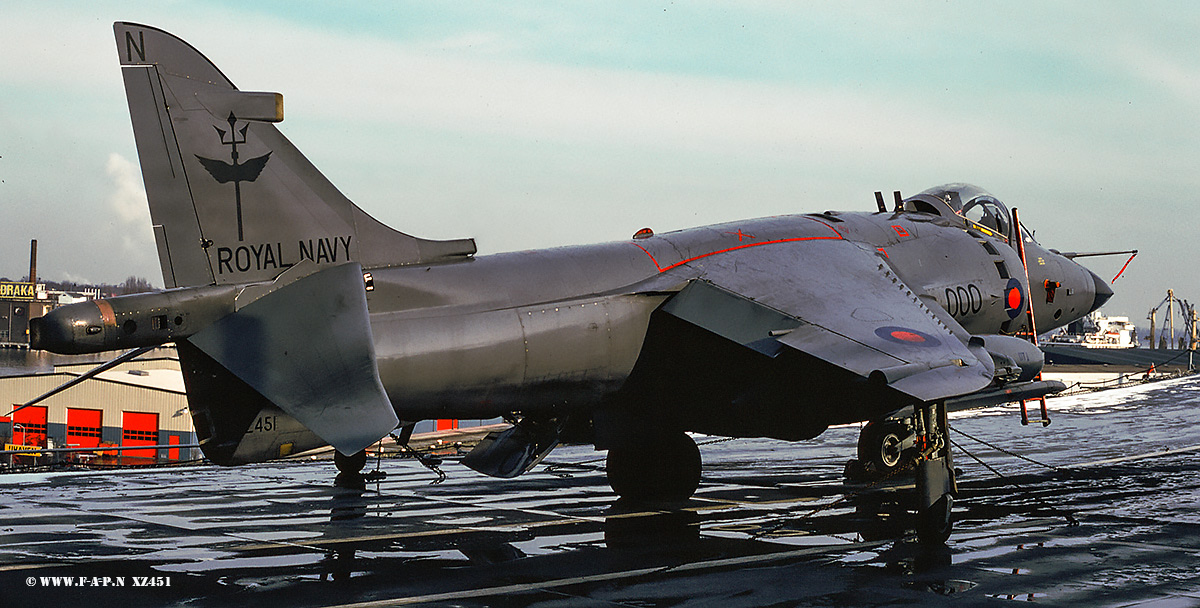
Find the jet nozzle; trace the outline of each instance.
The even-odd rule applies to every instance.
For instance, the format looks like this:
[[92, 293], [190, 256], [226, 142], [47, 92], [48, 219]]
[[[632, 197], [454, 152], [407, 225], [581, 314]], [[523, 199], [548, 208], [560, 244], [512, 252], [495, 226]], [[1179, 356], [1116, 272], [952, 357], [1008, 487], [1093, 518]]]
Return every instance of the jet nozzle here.
[[44, 350], [61, 354], [86, 354], [102, 350], [104, 322], [99, 306], [91, 302], [67, 306], [54, 310], [42, 317], [30, 319], [29, 326], [30, 348]]
[[1095, 272], [1088, 271], [1092, 278], [1094, 283], [1094, 302], [1088, 312], [1092, 312], [1098, 309], [1106, 303], [1114, 294], [1109, 284], [1094, 273]]

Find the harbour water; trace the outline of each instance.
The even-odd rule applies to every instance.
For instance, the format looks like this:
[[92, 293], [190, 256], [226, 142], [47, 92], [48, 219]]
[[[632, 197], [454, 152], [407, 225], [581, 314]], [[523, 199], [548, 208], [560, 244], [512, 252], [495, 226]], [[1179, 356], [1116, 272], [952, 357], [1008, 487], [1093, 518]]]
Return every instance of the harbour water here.
[[11, 376], [53, 371], [55, 364], [90, 362], [99, 362], [105, 360], [102, 355], [57, 355], [43, 351], [28, 349], [0, 349], [0, 377]]

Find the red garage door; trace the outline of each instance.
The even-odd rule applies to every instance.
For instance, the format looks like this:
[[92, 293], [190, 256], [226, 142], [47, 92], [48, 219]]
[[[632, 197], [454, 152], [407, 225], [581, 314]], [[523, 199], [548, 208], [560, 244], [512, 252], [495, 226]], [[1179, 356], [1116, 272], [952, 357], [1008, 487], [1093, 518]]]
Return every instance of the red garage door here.
[[13, 426], [13, 440], [15, 444], [33, 446], [46, 447], [47, 419], [47, 406], [32, 406], [17, 410], [12, 416]]
[[[123, 412], [123, 422], [122, 447], [131, 446], [150, 446], [157, 445], [158, 433], [158, 413]], [[121, 452], [124, 457], [156, 458], [155, 450], [125, 450]]]
[[67, 408], [67, 443], [69, 447], [97, 447], [101, 441], [102, 411], [89, 409]]

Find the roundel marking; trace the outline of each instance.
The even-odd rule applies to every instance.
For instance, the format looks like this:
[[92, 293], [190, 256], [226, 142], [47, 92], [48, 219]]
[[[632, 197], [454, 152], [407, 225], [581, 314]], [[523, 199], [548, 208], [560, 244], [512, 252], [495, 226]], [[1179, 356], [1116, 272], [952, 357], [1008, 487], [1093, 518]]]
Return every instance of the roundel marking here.
[[940, 340], [936, 337], [930, 334], [911, 328], [896, 326], [884, 326], [876, 329], [875, 334], [879, 337], [890, 342], [912, 346], [931, 347], [940, 345]]
[[1021, 282], [1014, 278], [1010, 278], [1005, 289], [1004, 301], [1006, 307], [1005, 309], [1010, 319], [1015, 319], [1021, 312], [1024, 307], [1024, 293], [1021, 287]]

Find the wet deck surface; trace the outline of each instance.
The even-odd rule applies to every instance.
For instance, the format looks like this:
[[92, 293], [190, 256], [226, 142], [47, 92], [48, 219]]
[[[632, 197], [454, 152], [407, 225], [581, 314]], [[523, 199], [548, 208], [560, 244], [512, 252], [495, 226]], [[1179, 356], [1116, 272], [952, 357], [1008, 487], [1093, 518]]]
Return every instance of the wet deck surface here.
[[[73, 474], [11, 475], [0, 479], [0, 605], [237, 605], [322, 606], [332, 605], [575, 606], [968, 605], [1031, 600], [1051, 606], [1200, 606], [1200, 452], [1186, 449], [1200, 444], [1200, 378], [1052, 400], [1052, 427], [1021, 427], [1011, 407], [955, 416], [951, 425], [967, 434], [1055, 467], [1174, 449], [1183, 451], [1157, 457], [1058, 471], [1010, 457], [956, 433], [958, 443], [1004, 475], [1002, 479], [958, 450], [955, 463], [963, 471], [955, 532], [942, 550], [925, 550], [912, 539], [902, 488], [859, 488], [842, 484], [841, 469], [854, 450], [857, 428], [833, 429], [813, 442], [731, 441], [703, 445], [705, 479], [696, 497], [684, 505], [625, 505], [615, 502], [601, 470], [541, 467], [516, 481], [491, 480], [449, 463], [444, 484], [412, 460], [384, 460], [387, 478], [359, 489], [336, 487], [329, 462], [287, 462], [228, 469], [209, 467]], [[580, 463], [602, 456], [589, 448], [568, 447], [551, 454], [553, 463]], [[63, 576], [90, 586], [65, 588]]]

